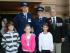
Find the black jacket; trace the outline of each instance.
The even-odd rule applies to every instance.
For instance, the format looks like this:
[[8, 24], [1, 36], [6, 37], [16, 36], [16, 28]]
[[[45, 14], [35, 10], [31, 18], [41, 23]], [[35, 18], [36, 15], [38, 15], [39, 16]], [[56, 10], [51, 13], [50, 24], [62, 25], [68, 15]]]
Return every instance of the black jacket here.
[[[48, 17], [47, 22], [49, 25], [49, 31], [52, 33], [53, 37], [53, 41], [57, 43], [60, 43], [61, 42], [61, 38], [64, 37], [64, 31], [63, 26], [63, 21], [60, 17], [56, 17], [56, 26], [54, 30], [51, 18], [49, 18]], [[58, 26], [58, 24], [62, 24], [61, 26]]]

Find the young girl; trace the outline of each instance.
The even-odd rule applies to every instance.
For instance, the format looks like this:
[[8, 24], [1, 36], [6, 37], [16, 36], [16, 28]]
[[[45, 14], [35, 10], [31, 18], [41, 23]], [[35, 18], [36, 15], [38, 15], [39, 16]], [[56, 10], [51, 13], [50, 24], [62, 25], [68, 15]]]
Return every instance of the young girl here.
[[2, 41], [3, 49], [4, 47], [6, 51], [4, 52], [9, 53], [17, 53], [18, 52], [19, 42], [20, 39], [17, 32], [14, 31], [14, 26], [12, 22], [8, 22], [6, 25], [6, 31], [7, 31], [3, 36]]
[[31, 33], [29, 32], [31, 32], [31, 28], [29, 24], [28, 23], [25, 27], [24, 31], [26, 32], [23, 34], [22, 33], [21, 41], [23, 53], [33, 53], [35, 50], [35, 34]]
[[42, 53], [51, 53], [53, 50], [53, 38], [51, 33], [49, 32], [48, 31], [49, 28], [47, 23], [43, 24], [43, 32], [39, 34], [39, 51]]

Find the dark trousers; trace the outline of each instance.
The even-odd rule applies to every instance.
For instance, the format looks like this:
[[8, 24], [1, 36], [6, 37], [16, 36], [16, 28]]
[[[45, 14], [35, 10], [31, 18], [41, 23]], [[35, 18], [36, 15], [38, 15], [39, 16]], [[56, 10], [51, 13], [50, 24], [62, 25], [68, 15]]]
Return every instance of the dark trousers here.
[[22, 46], [20, 42], [20, 45], [18, 49], [18, 53], [22, 53]]
[[39, 43], [38, 45], [39, 40], [38, 39], [38, 35], [36, 38], [36, 49], [35, 53], [40, 53], [39, 50]]
[[50, 50], [42, 50], [42, 52], [40, 53], [51, 53]]
[[61, 53], [70, 53], [70, 42], [63, 42], [61, 48]]

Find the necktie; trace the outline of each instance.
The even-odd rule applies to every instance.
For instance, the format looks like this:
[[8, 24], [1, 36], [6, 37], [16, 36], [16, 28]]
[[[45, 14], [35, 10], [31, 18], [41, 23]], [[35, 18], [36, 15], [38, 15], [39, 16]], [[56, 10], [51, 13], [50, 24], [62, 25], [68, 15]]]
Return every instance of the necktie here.
[[55, 18], [53, 16], [53, 24], [57, 24], [55, 22]]
[[25, 16], [24, 14], [24, 18], [27, 20], [26, 14]]
[[42, 19], [43, 18], [38, 19], [41, 21]]

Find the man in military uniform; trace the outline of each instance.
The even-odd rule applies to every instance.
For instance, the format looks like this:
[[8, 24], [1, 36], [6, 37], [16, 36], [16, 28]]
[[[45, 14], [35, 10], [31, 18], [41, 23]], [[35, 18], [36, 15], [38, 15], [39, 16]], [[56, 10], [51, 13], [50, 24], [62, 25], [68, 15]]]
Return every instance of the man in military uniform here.
[[[19, 34], [19, 35], [21, 39], [21, 36], [24, 32], [24, 28], [26, 24], [30, 24], [32, 27], [32, 20], [33, 16], [32, 15], [29, 11], [29, 6], [27, 2], [22, 2], [20, 3], [20, 7], [22, 11], [22, 12], [17, 14], [14, 19], [14, 24], [16, 29]], [[17, 53], [22, 53], [21, 49], [21, 45], [20, 43], [19, 52]]]
[[20, 4], [22, 11], [21, 13], [18, 13], [14, 19], [15, 26], [21, 38], [22, 33], [24, 33], [24, 32], [23, 29], [24, 31], [24, 27], [27, 23], [28, 24], [32, 25], [32, 20], [33, 16], [32, 15], [29, 11], [29, 8], [28, 3], [24, 2], [20, 3]]
[[42, 26], [46, 21], [46, 17], [43, 16], [44, 12], [44, 8], [40, 6], [36, 8], [38, 9], [36, 9], [37, 11], [37, 15], [39, 16], [35, 17], [35, 19], [33, 21], [34, 25], [33, 23], [34, 32], [36, 35], [36, 48], [37, 52], [36, 53], [40, 52], [38, 50], [38, 37], [40, 32], [41, 34], [42, 30]]

